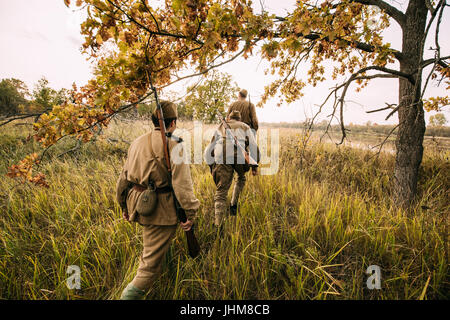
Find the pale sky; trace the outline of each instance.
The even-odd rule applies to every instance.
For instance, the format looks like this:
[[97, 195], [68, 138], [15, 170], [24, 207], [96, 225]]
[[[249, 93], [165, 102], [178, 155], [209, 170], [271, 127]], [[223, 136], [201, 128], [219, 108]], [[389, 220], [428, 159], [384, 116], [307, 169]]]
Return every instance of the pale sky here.
[[[73, 82], [80, 86], [85, 84], [91, 77], [90, 64], [81, 53], [80, 48], [83, 40], [79, 32], [83, 14], [67, 8], [62, 0], [0, 0], [0, 37], [2, 41], [0, 53], [0, 79], [13, 77], [24, 81], [30, 89], [44, 75], [54, 89], [70, 88]], [[345, 116], [345, 123], [365, 123], [369, 120], [381, 124], [397, 122], [397, 116], [393, 116], [388, 122], [383, 121], [389, 111], [369, 115], [364, 111], [385, 107], [385, 102], [398, 103], [398, 80], [392, 79], [373, 80], [360, 94], [350, 90], [347, 96], [348, 101]], [[309, 117], [328, 94], [328, 89], [336, 85], [335, 81], [328, 80], [315, 88], [308, 86], [304, 91], [304, 97], [290, 105], [276, 106], [277, 101], [272, 99], [262, 108], [257, 108], [257, 114], [261, 122], [293, 122], [305, 120], [305, 112]], [[267, 62], [262, 60], [256, 55], [247, 60], [239, 58], [218, 70], [231, 74], [238, 86], [249, 91], [252, 102], [256, 104], [271, 78], [264, 75], [264, 70], [267, 66]], [[450, 15], [448, 9], [441, 24], [440, 41], [442, 55], [450, 55], [450, 34], [445, 30], [450, 30]], [[294, 6], [296, 0], [265, 0], [265, 5], [269, 12], [284, 15], [286, 10]], [[385, 34], [385, 40], [391, 43], [394, 48], [400, 49], [401, 31], [393, 21], [392, 26]], [[438, 88], [431, 82], [424, 96], [447, 95], [444, 85]], [[173, 86], [170, 90], [177, 91], [182, 95], [186, 84]], [[397, 7], [405, 11], [407, 0], [395, 1]], [[450, 123], [450, 109], [447, 105], [443, 110]], [[330, 111], [326, 109], [319, 121], [326, 118]], [[301, 70], [306, 73], [308, 67], [305, 63]], [[259, 1], [255, 1], [255, 9], [259, 7]], [[425, 114], [427, 119], [435, 112]], [[429, 48], [434, 42], [430, 42], [425, 48]]]

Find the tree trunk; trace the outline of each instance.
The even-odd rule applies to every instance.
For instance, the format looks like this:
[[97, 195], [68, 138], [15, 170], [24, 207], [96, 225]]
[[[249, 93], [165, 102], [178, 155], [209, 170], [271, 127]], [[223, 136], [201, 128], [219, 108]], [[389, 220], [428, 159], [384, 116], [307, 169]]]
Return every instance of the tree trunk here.
[[[415, 198], [417, 191], [418, 174], [423, 155], [423, 142], [425, 129], [425, 125], [423, 105], [420, 99], [421, 91], [421, 71], [416, 77], [416, 84], [413, 84], [406, 79], [400, 78], [399, 83], [399, 107], [398, 111], [399, 127], [396, 143], [397, 152], [394, 173], [394, 200], [397, 205], [404, 207], [409, 207]], [[402, 52], [406, 58], [400, 62], [400, 71], [410, 74], [418, 69], [422, 61], [423, 54], [422, 41], [425, 35], [425, 28], [427, 16], [427, 10], [424, 0], [410, 0], [406, 14], [406, 22], [403, 28], [403, 35]]]

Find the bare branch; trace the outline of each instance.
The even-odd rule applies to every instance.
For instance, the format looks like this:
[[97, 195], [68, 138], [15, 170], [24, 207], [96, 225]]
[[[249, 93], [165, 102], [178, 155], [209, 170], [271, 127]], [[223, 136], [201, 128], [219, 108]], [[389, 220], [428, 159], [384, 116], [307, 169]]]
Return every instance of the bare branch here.
[[161, 30], [159, 24], [157, 20], [151, 11], [151, 10], [148, 6], [145, 0], [141, 0], [142, 5], [143, 4], [147, 11], [151, 16], [156, 25], [158, 32], [162, 31]]
[[383, 141], [379, 144], [372, 147], [372, 149], [379, 147], [378, 152], [375, 154], [377, 158], [378, 158], [384, 145], [388, 140], [389, 138], [400, 125], [401, 124], [397, 124], [388, 134]]
[[400, 105], [399, 105], [392, 111], [391, 111], [385, 119], [386, 120], [388, 120], [394, 113], [395, 115], [395, 111], [396, 113], [400, 107]]
[[392, 104], [384, 103], [388, 106], [386, 107], [385, 107], [378, 109], [367, 111], [365, 112], [368, 113], [373, 113], [383, 111], [388, 109], [392, 109], [392, 106], [397, 104]]
[[377, 78], [395, 78], [398, 76], [391, 74], [378, 74], [367, 76], [355, 76], [359, 73], [354, 73], [351, 77], [346, 83], [343, 90], [341, 97], [339, 100], [340, 108], [340, 123], [342, 136], [341, 141], [337, 144], [342, 144], [346, 136], [346, 130], [344, 124], [343, 113], [344, 103], [344, 99], [347, 92], [349, 86], [353, 81], [358, 80], [367, 80]]
[[57, 158], [62, 157], [64, 155], [75, 151], [81, 149], [82, 145], [81, 141], [79, 140], [78, 139], [76, 145], [72, 148], [63, 152], [60, 154], [55, 157]]
[[[440, 53], [439, 36], [440, 26], [442, 19], [442, 17], [445, 6], [443, 4], [440, 8], [438, 4], [436, 10], [441, 10], [439, 11], [438, 20], [436, 25], [435, 36], [435, 43], [436, 47], [435, 52], [435, 59], [434, 64], [426, 79], [421, 95], [420, 100], [424, 99], [423, 98], [429, 82], [437, 66], [439, 61], [441, 60]], [[423, 66], [422, 69], [423, 71]]]
[[[345, 82], [339, 85], [334, 88], [330, 92], [324, 101], [319, 107], [318, 113], [314, 116], [313, 121], [321, 111], [324, 106], [328, 101], [332, 95], [334, 95], [333, 112], [332, 112], [330, 121], [324, 134], [321, 138], [322, 139], [325, 134], [328, 134], [328, 129], [330, 128], [331, 122], [337, 110], [338, 105], [339, 107], [340, 115], [338, 121], [339, 121], [342, 135], [341, 141], [337, 145], [342, 144], [346, 137], [346, 130], [344, 123], [343, 109], [346, 95], [348, 88], [353, 81], [360, 80], [370, 80], [376, 78], [395, 78], [403, 76], [409, 79], [410, 75], [405, 74], [395, 70], [389, 69], [383, 67], [373, 66], [368, 66], [370, 67], [363, 68], [352, 74], [350, 78]], [[375, 70], [387, 72], [384, 74], [360, 75], [371, 70]], [[343, 88], [343, 91], [339, 99], [337, 96], [337, 92]], [[372, 112], [381, 111], [379, 110], [374, 110]], [[389, 106], [388, 108], [384, 108], [383, 110], [391, 107]]]
[[[341, 96], [338, 101], [339, 105], [340, 113], [340, 124], [342, 136], [341, 140], [338, 144], [342, 144], [346, 137], [346, 129], [344, 123], [343, 108], [344, 110], [344, 100], [348, 89], [350, 85], [353, 81], [360, 80], [370, 80], [376, 78], [396, 78], [399, 76], [393, 73], [381, 74], [377, 74], [365, 76], [359, 76], [357, 75], [373, 69], [380, 70], [375, 66], [365, 68], [361, 69], [352, 75], [349, 80], [342, 85], [336, 88], [335, 91], [336, 91], [343, 86], [343, 90]], [[336, 99], [335, 101], [335, 107], [336, 105]]]
[[[445, 0], [440, 0], [437, 6], [435, 11], [432, 13], [427, 25], [425, 29], [425, 32], [421, 40], [420, 46], [421, 50], [421, 52], [424, 52], [425, 42], [428, 35], [428, 33], [434, 20], [439, 9], [440, 7], [445, 5]], [[416, 92], [420, 92], [421, 88], [419, 88], [420, 80], [422, 76], [422, 72], [424, 67], [422, 67], [422, 62], [423, 58], [421, 55], [418, 62], [417, 60], [417, 64], [420, 66], [416, 74], [416, 82], [414, 88], [413, 93], [416, 94]], [[437, 25], [439, 29], [439, 22]]]
[[381, 71], [395, 76], [404, 78], [408, 80], [413, 84], [416, 83], [412, 74], [408, 74], [397, 70], [387, 68], [378, 66], [368, 66], [370, 67], [363, 68], [356, 72], [355, 74], [359, 74], [367, 72], [365, 71], [374, 70]]
[[447, 60], [450, 59], [450, 56], [447, 56], [443, 57], [439, 58], [441, 59], [436, 60], [436, 58], [431, 58], [423, 61], [423, 62], [421, 66], [422, 69], [431, 64], [432, 64], [436, 63], [445, 68], [447, 68], [450, 66], [443, 60]]
[[381, 9], [394, 19], [399, 25], [403, 28], [406, 22], [405, 14], [393, 6], [381, 0], [352, 0], [355, 2], [367, 5], [371, 5], [376, 6]]
[[8, 116], [4, 122], [0, 123], [0, 127], [5, 125], [16, 120], [21, 120], [33, 117], [36, 117], [42, 115], [42, 113], [35, 113], [31, 114], [20, 114], [11, 116], [10, 119]]
[[435, 15], [435, 10], [437, 9], [433, 8], [432, 2], [431, 4], [430, 0], [425, 0], [425, 4], [427, 8], [433, 16], [434, 13]]
[[[336, 37], [336, 39], [345, 43], [346, 45], [351, 46], [353, 45], [354, 47], [363, 51], [371, 53], [375, 51], [375, 46], [365, 43], [358, 41], [353, 42], [342, 38], [343, 37]], [[334, 43], [334, 41], [329, 40], [329, 38], [322, 35], [314, 32], [307, 35], [305, 35], [302, 33], [295, 33], [296, 36], [306, 39], [311, 40], [319, 40], [317, 39], [328, 41], [326, 42]], [[395, 58], [400, 61], [404, 60], [404, 56], [402, 52], [392, 49], [390, 49]], [[280, 33], [276, 33], [272, 36], [275, 38], [283, 38], [284, 36]]]

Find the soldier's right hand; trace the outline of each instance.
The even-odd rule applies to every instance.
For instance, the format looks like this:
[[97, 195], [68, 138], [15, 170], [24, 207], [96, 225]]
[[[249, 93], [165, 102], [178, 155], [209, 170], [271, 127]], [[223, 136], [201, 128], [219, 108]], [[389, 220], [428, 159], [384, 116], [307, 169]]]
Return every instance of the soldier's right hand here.
[[191, 228], [193, 224], [194, 223], [190, 220], [186, 220], [186, 222], [185, 223], [181, 222], [180, 223], [181, 228], [185, 231], [189, 231]]

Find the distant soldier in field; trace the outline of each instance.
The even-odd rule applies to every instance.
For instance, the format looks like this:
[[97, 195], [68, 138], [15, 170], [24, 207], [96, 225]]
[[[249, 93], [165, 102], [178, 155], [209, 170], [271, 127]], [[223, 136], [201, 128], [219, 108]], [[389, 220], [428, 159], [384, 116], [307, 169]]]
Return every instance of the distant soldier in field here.
[[256, 132], [259, 126], [255, 108], [254, 104], [246, 100], [248, 94], [247, 90], [243, 89], [238, 93], [238, 101], [231, 104], [228, 110], [227, 115], [228, 116], [234, 111], [239, 111], [241, 117], [241, 121], [248, 125], [252, 129]]
[[[147, 291], [151, 288], [160, 274], [162, 269], [163, 260], [176, 231], [178, 221], [174, 204], [174, 198], [172, 194], [172, 190], [169, 186], [167, 165], [164, 161], [163, 145], [157, 116], [155, 111], [152, 115], [152, 121], [155, 126], [154, 130], [141, 136], [132, 143], [128, 151], [128, 156], [116, 186], [117, 199], [123, 211], [123, 217], [128, 221], [136, 222], [143, 226], [143, 251], [137, 273], [133, 280], [125, 289], [120, 298], [126, 300], [142, 299]], [[199, 206], [199, 201], [194, 195], [189, 164], [173, 162], [171, 158], [172, 174], [172, 187], [181, 206], [185, 211], [188, 220], [184, 223], [179, 222], [183, 230], [187, 231], [192, 227], [195, 216]], [[166, 130], [170, 135], [176, 128], [177, 112], [175, 104], [162, 100], [161, 105], [164, 116]], [[143, 215], [137, 210], [142, 202], [141, 196], [147, 188], [152, 188], [156, 193], [152, 193], [156, 199], [156, 206], [150, 214]], [[169, 140], [169, 147], [170, 151], [181, 142], [171, 136]]]
[[[237, 179], [233, 191], [230, 208], [230, 215], [236, 215], [238, 202], [240, 194], [245, 185], [246, 179], [245, 173], [252, 167], [256, 169], [257, 164], [259, 160], [259, 154], [254, 135], [248, 125], [240, 121], [240, 112], [236, 110], [231, 112], [227, 119], [225, 124], [221, 123], [216, 131], [210, 143], [205, 151], [205, 159], [211, 169], [212, 176], [217, 188], [214, 198], [215, 206], [215, 218], [214, 223], [217, 227], [221, 226], [224, 217], [227, 211], [227, 199], [228, 191], [232, 183], [234, 172], [237, 172]], [[235, 144], [233, 135], [236, 137], [238, 142], [248, 153], [251, 163], [246, 164], [243, 152]], [[256, 170], [252, 170], [253, 174], [256, 174]]]

